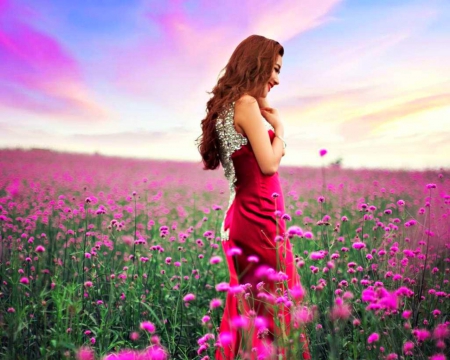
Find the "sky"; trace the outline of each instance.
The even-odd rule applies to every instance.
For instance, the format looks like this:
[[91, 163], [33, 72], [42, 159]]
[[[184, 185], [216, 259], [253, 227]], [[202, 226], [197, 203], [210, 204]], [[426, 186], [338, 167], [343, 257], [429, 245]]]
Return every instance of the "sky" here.
[[[206, 104], [221, 72], [236, 46], [249, 35], [258, 34], [279, 41], [285, 49], [279, 84], [268, 95], [270, 105], [278, 109], [285, 126], [286, 153], [281, 165], [318, 166], [340, 160], [345, 168], [420, 169], [450, 167], [450, 0], [230, 0], [226, 1], [194, 0], [169, 0], [165, 1], [121, 0], [0, 0], [0, 148], [44, 148], [62, 151], [142, 158], [201, 161], [194, 141], [200, 134], [200, 122], [205, 116]], [[329, 153], [321, 159], [317, 153], [323, 147]]]

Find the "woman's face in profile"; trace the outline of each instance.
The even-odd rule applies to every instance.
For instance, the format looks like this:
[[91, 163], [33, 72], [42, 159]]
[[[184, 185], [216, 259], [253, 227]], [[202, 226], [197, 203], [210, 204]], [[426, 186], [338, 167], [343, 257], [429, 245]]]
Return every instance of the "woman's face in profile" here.
[[263, 90], [262, 91], [262, 97], [266, 98], [268, 94], [274, 86], [279, 84], [279, 76], [282, 64], [282, 56], [278, 55], [273, 68], [272, 71], [271, 76], [269, 80], [265, 85]]

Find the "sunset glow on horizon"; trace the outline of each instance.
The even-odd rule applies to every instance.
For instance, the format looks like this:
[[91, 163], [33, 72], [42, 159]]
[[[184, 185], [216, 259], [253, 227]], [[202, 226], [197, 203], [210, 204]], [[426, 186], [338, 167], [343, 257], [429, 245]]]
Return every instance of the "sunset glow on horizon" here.
[[[200, 121], [204, 118], [206, 103], [221, 71], [239, 42], [251, 34], [259, 34], [279, 41], [285, 48], [279, 86], [273, 89], [268, 98], [271, 105], [279, 110], [285, 124], [288, 147], [282, 165], [315, 166], [341, 159], [345, 168], [391, 168], [416, 169], [450, 167], [450, 3], [444, 0], [428, 1], [385, 0], [379, 1], [303, 0], [211, 2], [207, 0], [131, 1], [106, 0], [73, 2], [41, 0], [0, 0], [0, 148], [46, 148], [54, 150], [143, 158], [200, 161], [194, 140], [200, 135]], [[322, 160], [318, 154], [320, 148], [328, 149], [328, 153]]]

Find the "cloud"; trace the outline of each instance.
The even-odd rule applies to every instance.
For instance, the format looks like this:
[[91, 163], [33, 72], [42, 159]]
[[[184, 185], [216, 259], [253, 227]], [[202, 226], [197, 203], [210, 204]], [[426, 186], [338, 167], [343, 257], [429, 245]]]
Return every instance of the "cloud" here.
[[444, 107], [450, 106], [450, 93], [446, 93], [442, 94], [438, 94], [417, 98], [385, 107], [379, 110], [375, 111], [344, 121], [339, 127], [339, 131], [345, 138], [358, 137], [362, 136], [366, 137], [372, 134], [377, 128], [384, 124], [409, 116]]
[[0, 61], [2, 65], [0, 69], [0, 77], [2, 81], [0, 85], [0, 105], [28, 111], [50, 115], [54, 114], [75, 117], [80, 121], [87, 118], [98, 120], [106, 119], [107, 111], [92, 100], [92, 95], [84, 84], [82, 71], [78, 62], [59, 42], [56, 38], [37, 29], [31, 25], [23, 22], [39, 18], [38, 14], [28, 8], [15, 5], [2, 0], [0, 16]]
[[151, 34], [147, 36], [143, 35], [137, 44], [121, 50], [117, 49], [114, 57], [116, 74], [115, 83], [121, 89], [136, 96], [151, 98], [162, 104], [173, 106], [175, 102], [179, 108], [185, 110], [192, 110], [192, 104], [207, 100], [205, 92], [210, 91], [215, 84], [220, 71], [225, 65], [238, 43], [251, 34], [260, 34], [284, 42], [300, 34], [329, 20], [327, 16], [341, 0], [329, 0], [318, 3], [312, 1], [302, 2], [290, 0], [277, 2], [269, 1], [254, 1], [244, 2], [235, 0], [217, 3], [203, 0], [194, 6], [182, 1], [167, 1], [165, 8], [143, 8], [143, 16], [158, 29], [158, 36]]
[[259, 0], [253, 0], [249, 2], [248, 11], [249, 24], [248, 28], [250, 33], [258, 33], [281, 42], [286, 42], [299, 34], [319, 26], [334, 19], [329, 14], [336, 6], [342, 2], [341, 0], [328, 0], [324, 1], [306, 0], [301, 1], [295, 0], [277, 1], [267, 0], [263, 1]]

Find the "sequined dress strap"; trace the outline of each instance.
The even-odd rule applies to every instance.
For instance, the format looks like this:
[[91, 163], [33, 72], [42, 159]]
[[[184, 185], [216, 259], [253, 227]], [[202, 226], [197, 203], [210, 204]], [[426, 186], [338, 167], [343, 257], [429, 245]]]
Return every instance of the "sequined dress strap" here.
[[246, 137], [236, 131], [234, 125], [234, 110], [235, 102], [232, 102], [221, 111], [217, 117], [215, 129], [219, 140], [220, 158], [221, 163], [224, 170], [224, 174], [228, 181], [230, 193], [229, 203], [221, 226], [221, 240], [225, 241], [229, 239], [229, 229], [225, 230], [225, 217], [233, 202], [235, 197], [235, 190], [236, 176], [233, 162], [231, 157], [233, 153], [241, 148], [242, 146], [247, 145], [248, 141]]

